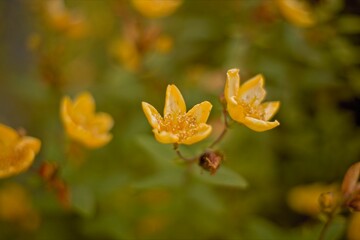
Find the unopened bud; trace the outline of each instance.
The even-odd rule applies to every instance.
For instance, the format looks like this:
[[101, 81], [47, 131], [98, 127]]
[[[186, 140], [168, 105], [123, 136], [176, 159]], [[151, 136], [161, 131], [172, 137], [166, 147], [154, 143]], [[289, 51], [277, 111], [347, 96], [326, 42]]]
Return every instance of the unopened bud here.
[[212, 176], [214, 174], [215, 174], [219, 167], [220, 167], [221, 163], [223, 160], [223, 155], [220, 153], [215, 151], [215, 152], [211, 150], [208, 150], [200, 156], [199, 165], [205, 170], [210, 172]]

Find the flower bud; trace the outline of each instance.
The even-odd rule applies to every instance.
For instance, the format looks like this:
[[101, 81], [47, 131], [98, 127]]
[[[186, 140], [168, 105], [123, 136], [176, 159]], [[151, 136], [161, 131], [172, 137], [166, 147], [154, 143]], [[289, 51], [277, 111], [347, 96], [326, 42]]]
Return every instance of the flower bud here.
[[337, 204], [337, 199], [334, 193], [332, 192], [325, 192], [327, 193], [322, 193], [319, 197], [319, 203], [321, 212], [327, 213], [331, 213], [336, 206]]
[[219, 167], [220, 167], [221, 163], [223, 160], [223, 155], [217, 151], [207, 150], [206, 152], [201, 155], [199, 161], [199, 165], [205, 170], [210, 172], [212, 176], [214, 174], [215, 174]]

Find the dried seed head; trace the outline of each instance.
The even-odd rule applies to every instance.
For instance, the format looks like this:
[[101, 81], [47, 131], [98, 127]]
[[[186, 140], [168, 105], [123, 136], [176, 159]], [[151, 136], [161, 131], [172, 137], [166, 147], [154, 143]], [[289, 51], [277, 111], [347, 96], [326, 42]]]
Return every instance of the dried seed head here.
[[200, 166], [205, 170], [210, 172], [212, 176], [214, 174], [215, 174], [219, 167], [220, 167], [221, 163], [223, 160], [223, 155], [220, 153], [216, 151], [208, 150], [200, 156], [199, 163]]
[[327, 193], [322, 193], [319, 198], [319, 203], [321, 212], [326, 213], [331, 213], [337, 205], [338, 200], [336, 194], [335, 194], [332, 192], [325, 192]]

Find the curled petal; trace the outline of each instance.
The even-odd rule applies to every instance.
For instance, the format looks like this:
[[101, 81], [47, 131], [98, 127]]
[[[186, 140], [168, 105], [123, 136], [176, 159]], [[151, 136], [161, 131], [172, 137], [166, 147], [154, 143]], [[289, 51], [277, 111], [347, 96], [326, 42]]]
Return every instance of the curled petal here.
[[261, 132], [269, 130], [278, 126], [281, 124], [277, 121], [276, 120], [272, 122], [266, 121], [264, 121], [250, 117], [245, 117], [242, 123], [251, 129], [255, 131]]
[[17, 140], [18, 138], [19, 137], [17, 132], [11, 128], [2, 124], [0, 124], [0, 147], [3, 143], [6, 146]]
[[189, 137], [184, 140], [178, 143], [184, 144], [188, 144], [187, 145], [193, 144], [202, 140], [209, 136], [212, 130], [212, 127], [209, 125], [203, 123], [201, 124], [200, 124], [198, 132], [190, 137]]
[[95, 103], [94, 99], [90, 93], [88, 92], [83, 92], [77, 96], [73, 104], [74, 112], [74, 113], [78, 113], [87, 116], [85, 117], [90, 117], [94, 114], [95, 108]]
[[144, 102], [142, 102], [142, 107], [146, 117], [151, 126], [155, 129], [159, 129], [160, 124], [159, 121], [160, 119], [160, 122], [162, 118], [161, 116], [158, 112], [153, 106], [148, 103]]
[[262, 110], [264, 114], [264, 118], [266, 121], [272, 118], [278, 110], [280, 105], [280, 102], [278, 101], [275, 101], [271, 102], [266, 102], [261, 104], [260, 106], [261, 112]]
[[99, 114], [98, 112], [92, 120], [92, 124], [97, 131], [97, 132], [102, 133], [104, 133], [108, 131], [112, 128], [114, 123], [113, 119], [109, 114], [100, 112]]
[[259, 74], [247, 81], [241, 86], [237, 95], [240, 100], [242, 100], [247, 103], [258, 105], [264, 98], [266, 94], [266, 92], [264, 88], [263, 89], [264, 82], [263, 75]]
[[41, 142], [40, 140], [36, 138], [30, 137], [26, 136], [28, 137], [23, 137], [19, 143], [17, 144], [16, 148], [20, 148], [21, 149], [25, 148], [30, 150], [34, 152], [36, 154], [38, 153], [41, 147]]
[[212, 110], [212, 105], [210, 102], [206, 101], [196, 105], [190, 110], [187, 113], [187, 115], [195, 118], [197, 123], [205, 123], [207, 120], [210, 114], [211, 108]]
[[[239, 69], [231, 69], [227, 71], [227, 76], [224, 93], [225, 98], [228, 103], [235, 100], [233, 97], [236, 96], [239, 90], [240, 84]], [[235, 101], [234, 103], [236, 103]]]
[[154, 134], [157, 141], [161, 143], [167, 144], [168, 143], [175, 143], [179, 141], [179, 137], [176, 135], [169, 132], [161, 131], [160, 133], [157, 129], [153, 129]]
[[185, 102], [181, 93], [178, 88], [174, 85], [168, 85], [166, 92], [165, 106], [164, 109], [164, 117], [168, 115], [168, 114], [177, 113], [177, 114], [186, 112], [186, 107]]
[[342, 183], [341, 190], [345, 198], [347, 198], [352, 194], [355, 192], [358, 182], [360, 174], [360, 162], [358, 162], [350, 166], [345, 175]]
[[304, 1], [294, 0], [277, 0], [277, 4], [278, 4], [280, 10], [285, 18], [290, 22], [300, 27], [309, 27], [314, 25], [316, 21], [314, 16], [310, 10], [309, 6], [305, 4], [305, 2]]

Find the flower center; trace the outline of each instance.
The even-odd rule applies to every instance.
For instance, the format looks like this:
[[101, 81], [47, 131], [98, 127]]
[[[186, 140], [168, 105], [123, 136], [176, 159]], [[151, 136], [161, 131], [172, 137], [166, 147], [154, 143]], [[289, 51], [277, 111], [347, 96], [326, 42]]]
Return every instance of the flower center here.
[[250, 117], [261, 120], [265, 120], [265, 115], [264, 111], [262, 111], [259, 105], [257, 105], [249, 103], [243, 101], [239, 101], [238, 105], [240, 109], [241, 109], [244, 114], [244, 117]]
[[160, 122], [160, 130], [163, 131], [170, 132], [173, 134], [178, 136], [180, 141], [188, 138], [192, 136], [197, 133], [198, 129], [198, 125], [195, 118], [191, 116], [189, 116], [183, 113], [173, 113], [165, 116], [163, 120], [158, 122]]

